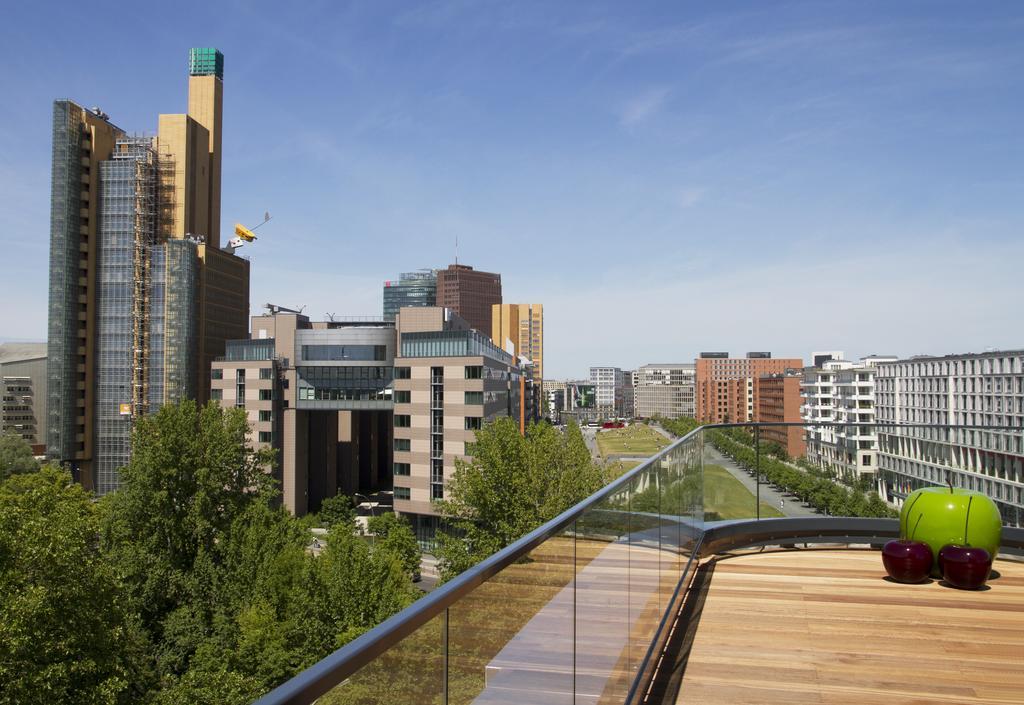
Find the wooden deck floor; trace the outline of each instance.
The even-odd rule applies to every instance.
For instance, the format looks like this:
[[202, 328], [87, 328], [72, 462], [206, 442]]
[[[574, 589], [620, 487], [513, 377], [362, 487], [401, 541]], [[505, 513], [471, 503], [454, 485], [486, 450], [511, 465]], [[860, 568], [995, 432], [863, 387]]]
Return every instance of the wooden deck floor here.
[[1024, 703], [1024, 563], [997, 560], [997, 576], [985, 591], [961, 591], [939, 584], [903, 585], [887, 581], [878, 551], [844, 550], [799, 550], [744, 554], [716, 559], [676, 703], [687, 704], [799, 704], [914, 705], [926, 703]]

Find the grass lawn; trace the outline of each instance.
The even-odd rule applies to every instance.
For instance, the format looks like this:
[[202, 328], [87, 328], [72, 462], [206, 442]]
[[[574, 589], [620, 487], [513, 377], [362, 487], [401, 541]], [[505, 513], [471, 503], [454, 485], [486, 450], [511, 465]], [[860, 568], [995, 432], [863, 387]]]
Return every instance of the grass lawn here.
[[616, 461], [609, 463], [609, 467], [613, 468], [614, 477], [617, 478], [639, 465], [643, 461], [630, 460], [628, 461]]
[[[723, 467], [716, 465], [704, 465], [704, 504], [705, 518], [710, 521], [716, 518], [721, 520], [730, 519], [752, 518], [756, 516], [754, 495], [737, 479]], [[785, 515], [777, 508], [762, 500], [760, 514], [761, 518], [780, 517]], [[713, 512], [718, 517], [712, 517]]]
[[669, 439], [645, 425], [638, 424], [619, 429], [602, 429], [596, 435], [597, 446], [602, 456], [606, 458], [611, 455], [640, 457], [653, 455], [670, 443]]

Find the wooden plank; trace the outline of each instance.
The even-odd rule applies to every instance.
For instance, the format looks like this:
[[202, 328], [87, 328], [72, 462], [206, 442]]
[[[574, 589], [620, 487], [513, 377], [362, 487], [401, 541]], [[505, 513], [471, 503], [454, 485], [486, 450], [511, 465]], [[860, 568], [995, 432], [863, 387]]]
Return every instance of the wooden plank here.
[[922, 703], [1024, 704], [1024, 563], [997, 560], [998, 577], [990, 582], [988, 591], [957, 591], [937, 581], [920, 585], [901, 585], [886, 580], [879, 552], [853, 549], [806, 549], [748, 553], [717, 558], [710, 587], [686, 667], [677, 703], [723, 704], [802, 703], [873, 705], [914, 705]]

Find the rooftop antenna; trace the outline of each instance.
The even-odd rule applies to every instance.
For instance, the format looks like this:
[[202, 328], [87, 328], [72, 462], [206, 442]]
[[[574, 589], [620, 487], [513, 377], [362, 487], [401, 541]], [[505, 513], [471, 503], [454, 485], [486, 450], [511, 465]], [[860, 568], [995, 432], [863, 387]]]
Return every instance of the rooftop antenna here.
[[455, 240], [455, 263], [457, 266], [458, 262], [458, 237], [456, 233]]

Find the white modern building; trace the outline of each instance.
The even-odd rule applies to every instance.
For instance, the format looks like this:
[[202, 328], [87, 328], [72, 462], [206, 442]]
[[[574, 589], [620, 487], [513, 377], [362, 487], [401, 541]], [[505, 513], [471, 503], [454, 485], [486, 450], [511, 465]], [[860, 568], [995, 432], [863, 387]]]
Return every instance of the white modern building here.
[[633, 382], [636, 416], [646, 418], [656, 416], [668, 418], [696, 417], [695, 386], [696, 371], [694, 363], [664, 363], [644, 365], [635, 371]]
[[597, 414], [603, 417], [613, 417], [618, 415], [622, 407], [622, 369], [615, 367], [590, 367], [590, 382], [595, 388]]
[[[880, 423], [936, 425], [936, 428], [879, 428], [878, 464], [882, 497], [899, 505], [914, 488], [944, 484], [949, 480], [956, 486], [984, 492], [997, 503], [1005, 524], [1020, 526], [1024, 516], [1024, 349], [937, 357], [921, 356], [879, 364], [876, 377], [877, 418]], [[997, 430], [970, 427], [989, 427]]]
[[[835, 357], [824, 359], [820, 367], [806, 368], [801, 386], [801, 417], [809, 426], [806, 433], [806, 456], [808, 461], [847, 479], [876, 475], [878, 442], [874, 428], [856, 426], [836, 427], [814, 426], [814, 422], [869, 424], [875, 422], [875, 379], [878, 364], [897, 360], [894, 356], [881, 356], [873, 355], [854, 362]], [[841, 356], [842, 352], [834, 351], [829, 356]], [[818, 353], [813, 353], [811, 358], [821, 360]]]

